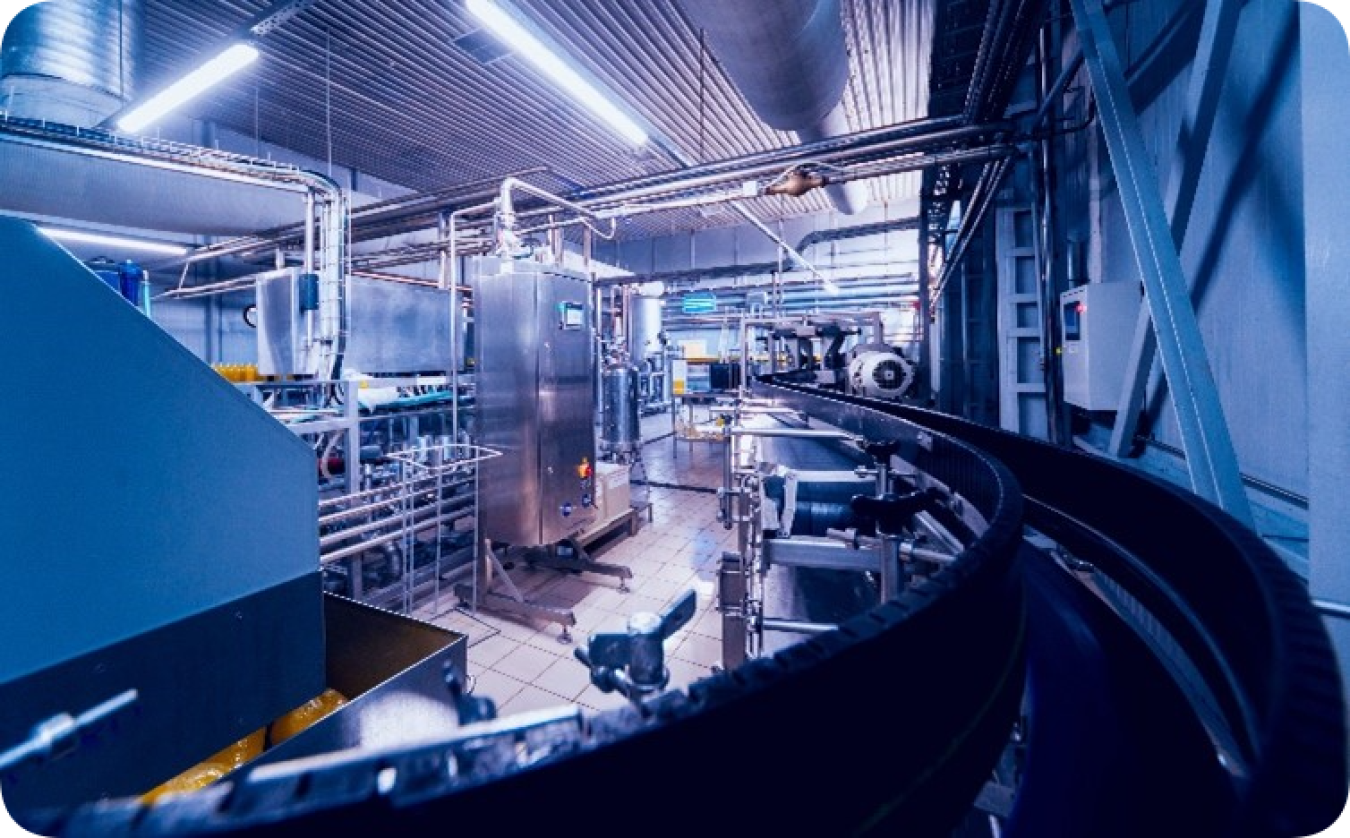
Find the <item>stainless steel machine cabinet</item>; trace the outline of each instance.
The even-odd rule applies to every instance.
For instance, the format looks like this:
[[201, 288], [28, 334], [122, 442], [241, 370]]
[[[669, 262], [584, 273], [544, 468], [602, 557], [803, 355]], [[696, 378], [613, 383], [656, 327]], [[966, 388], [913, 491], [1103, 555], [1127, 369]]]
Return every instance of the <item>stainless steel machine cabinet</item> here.
[[601, 444], [606, 453], [632, 453], [638, 450], [641, 442], [639, 410], [639, 373], [637, 368], [626, 362], [616, 362], [607, 366], [601, 376], [603, 409], [602, 435]]
[[504, 454], [480, 465], [481, 537], [517, 546], [548, 546], [581, 531], [597, 519], [594, 506], [593, 349], [589, 285], [582, 275], [542, 263], [484, 258], [471, 262], [470, 273], [474, 295], [477, 353], [477, 401], [481, 444]]

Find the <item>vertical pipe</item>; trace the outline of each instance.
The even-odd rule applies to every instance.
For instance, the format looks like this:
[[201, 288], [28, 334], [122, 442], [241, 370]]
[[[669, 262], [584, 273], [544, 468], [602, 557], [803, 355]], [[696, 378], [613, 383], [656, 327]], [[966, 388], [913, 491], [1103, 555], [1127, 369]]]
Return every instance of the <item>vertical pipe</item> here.
[[448, 250], [449, 222], [448, 214], [443, 211], [438, 215], [437, 224], [438, 242], [440, 246], [438, 252], [438, 288], [447, 289], [449, 284], [449, 264], [450, 258]]
[[[315, 194], [313, 189], [308, 189], [305, 194], [303, 258], [303, 274], [310, 274], [314, 272], [315, 258]], [[312, 310], [305, 310], [306, 351], [312, 356], [314, 352], [315, 333], [314, 326], [316, 313]], [[278, 247], [278, 268], [285, 268], [284, 255]]]
[[877, 457], [875, 461], [876, 465], [876, 493], [879, 498], [883, 497], [890, 493], [890, 459], [888, 455]]
[[898, 535], [885, 534], [881, 536], [879, 549], [880, 569], [880, 596], [883, 603], [898, 599], [903, 591], [904, 585], [904, 575], [900, 560], [900, 539]]
[[460, 311], [458, 283], [451, 281], [454, 258], [450, 253], [453, 246], [452, 223], [450, 214], [442, 212], [438, 218], [438, 234], [441, 244], [438, 272], [438, 283], [441, 288], [449, 290], [451, 358], [449, 374], [451, 395], [451, 444], [459, 444], [459, 403], [458, 372], [463, 362], [462, 357], [464, 346], [459, 333], [459, 317]]
[[750, 352], [749, 343], [749, 332], [752, 327], [742, 320], [740, 327], [740, 361], [741, 373], [739, 390], [741, 394], [747, 393], [749, 388], [749, 356]]
[[[733, 482], [734, 437], [730, 433], [731, 429], [729, 425], [723, 428], [723, 487], [719, 497], [720, 513], [724, 529], [728, 530], [732, 529], [732, 499], [734, 491]], [[677, 408], [672, 403], [672, 416], [677, 412]]]
[[738, 532], [737, 538], [738, 550], [741, 556], [748, 560], [752, 543], [750, 505], [750, 490], [744, 486], [740, 486], [737, 491], [736, 502], [736, 509]]
[[963, 265], [956, 266], [960, 273], [959, 291], [960, 303], [960, 324], [961, 386], [959, 390], [962, 395], [961, 415], [968, 419], [976, 415], [969, 400], [973, 392], [971, 385], [971, 350], [969, 328], [970, 324], [968, 279], [970, 262], [966, 261]]
[[604, 404], [602, 388], [604, 364], [603, 323], [602, 319], [603, 289], [592, 285], [591, 302], [593, 310], [591, 319], [593, 334], [592, 332], [593, 359], [592, 382], [593, 410], [596, 422], [603, 427], [604, 415]]
[[315, 258], [315, 197], [313, 189], [306, 191], [305, 200], [303, 269], [306, 274], [314, 272]]
[[[1037, 186], [1040, 192], [1040, 232], [1039, 250], [1041, 294], [1041, 342], [1043, 354], [1043, 377], [1046, 395], [1047, 440], [1052, 444], [1066, 443], [1062, 400], [1060, 396], [1060, 364], [1054, 348], [1058, 346], [1058, 288], [1055, 272], [1060, 256], [1055, 247], [1058, 238], [1054, 210], [1054, 174], [1052, 168], [1052, 138], [1048, 136], [1039, 142]], [[1038, 46], [1039, 58], [1038, 93], [1044, 112], [1053, 124], [1062, 89], [1060, 85], [1067, 73], [1052, 82], [1050, 76], [1054, 54], [1054, 46], [1048, 26], [1041, 30]]]
[[929, 257], [931, 244], [929, 225], [930, 198], [921, 195], [919, 208], [918, 253], [918, 288], [919, 348], [917, 363], [917, 379], [920, 388], [918, 395], [931, 403], [933, 391], [933, 366], [931, 362], [930, 331], [931, 308], [930, 291], [931, 282]]
[[345, 492], [349, 494], [357, 492], [360, 466], [360, 421], [358, 397], [359, 383], [350, 379], [345, 384], [343, 396], [344, 400], [344, 410], [347, 426], [345, 431], [346, 439], [345, 476]]

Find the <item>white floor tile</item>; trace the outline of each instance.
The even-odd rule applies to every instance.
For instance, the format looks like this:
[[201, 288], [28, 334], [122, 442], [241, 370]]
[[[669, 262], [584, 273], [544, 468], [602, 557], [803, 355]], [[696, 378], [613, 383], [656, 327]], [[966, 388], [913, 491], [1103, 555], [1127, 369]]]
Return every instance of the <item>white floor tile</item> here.
[[695, 633], [690, 633], [676, 650], [672, 653], [672, 657], [695, 664], [706, 666], [721, 665], [721, 642]]
[[656, 573], [656, 577], [673, 583], [682, 586], [686, 586], [694, 577], [694, 572], [692, 568], [684, 565], [678, 565], [666, 564]]
[[518, 641], [524, 641], [538, 631], [538, 627], [529, 622], [523, 622], [524, 618], [515, 619], [502, 616], [498, 616], [486, 611], [479, 610], [478, 617], [497, 630], [501, 636]]
[[636, 593], [642, 596], [651, 598], [663, 603], [687, 590], [689, 586], [685, 585], [657, 576], [652, 576], [636, 588]]
[[496, 635], [469, 646], [467, 654], [469, 662], [485, 668], [490, 668], [508, 654], [520, 647], [521, 643], [501, 635]]
[[529, 684], [557, 660], [558, 656], [533, 646], [522, 645], [506, 655], [491, 667], [496, 671]]
[[[620, 592], [616, 589], [605, 589], [588, 596], [586, 606], [590, 608], [613, 612], [625, 611], [627, 600], [633, 594]], [[638, 580], [630, 580], [630, 585], [635, 584]]]
[[577, 642], [586, 636], [585, 632], [580, 632], [576, 626], [568, 626], [568, 633], [571, 639], [567, 642], [561, 641], [562, 633], [560, 624], [547, 624], [544, 628], [524, 641], [524, 645], [547, 653], [556, 657], [570, 657]]
[[492, 670], [486, 670], [477, 676], [474, 688], [474, 695], [490, 698], [496, 703], [499, 708], [523, 689], [527, 685], [517, 679], [513, 678]]
[[701, 611], [691, 624], [691, 632], [703, 636], [718, 640], [722, 638], [722, 615], [713, 610]]
[[559, 659], [534, 680], [533, 685], [537, 687], [570, 700], [575, 700], [590, 684], [590, 676], [586, 667], [580, 661], [574, 659]]
[[499, 706], [499, 714], [504, 716], [529, 711], [564, 706], [573, 703], [567, 699], [531, 685], [526, 685], [510, 700]]

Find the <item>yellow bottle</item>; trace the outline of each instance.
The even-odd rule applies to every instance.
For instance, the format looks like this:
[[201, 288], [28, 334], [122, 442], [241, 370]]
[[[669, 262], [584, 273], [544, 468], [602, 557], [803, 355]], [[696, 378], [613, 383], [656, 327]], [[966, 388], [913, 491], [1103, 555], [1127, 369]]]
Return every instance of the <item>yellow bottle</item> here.
[[274, 746], [305, 730], [345, 704], [348, 700], [335, 690], [327, 689], [317, 697], [273, 721], [269, 728], [270, 745]]
[[187, 770], [141, 796], [141, 802], [150, 803], [165, 795], [191, 793], [204, 788], [224, 776], [230, 770], [225, 766], [217, 763], [203, 762]]

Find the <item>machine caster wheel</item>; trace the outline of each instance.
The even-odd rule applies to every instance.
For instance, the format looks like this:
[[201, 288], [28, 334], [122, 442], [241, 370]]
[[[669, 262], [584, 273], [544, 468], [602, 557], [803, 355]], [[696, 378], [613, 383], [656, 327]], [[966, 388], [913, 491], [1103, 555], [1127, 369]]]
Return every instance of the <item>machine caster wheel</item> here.
[[573, 638], [567, 627], [564, 626], [561, 631], [557, 639], [560, 644], [569, 645], [573, 643]]

